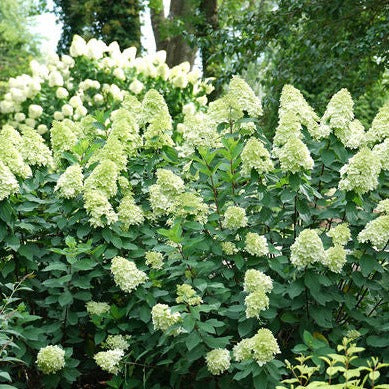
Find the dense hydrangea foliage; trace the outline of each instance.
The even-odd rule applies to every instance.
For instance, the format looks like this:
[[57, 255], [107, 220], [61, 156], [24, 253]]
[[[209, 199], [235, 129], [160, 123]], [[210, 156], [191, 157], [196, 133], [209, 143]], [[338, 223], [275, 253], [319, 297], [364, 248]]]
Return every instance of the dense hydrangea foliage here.
[[261, 101], [241, 77], [235, 76], [220, 97], [208, 104], [207, 95], [213, 91], [211, 80], [203, 80], [186, 62], [169, 70], [163, 52], [137, 58], [134, 47], [121, 51], [118, 45], [93, 40], [86, 42], [76, 35], [68, 55], [50, 57], [45, 65], [32, 61], [30, 74], [11, 79], [0, 109], [2, 113], [0, 135], [0, 285], [12, 285], [25, 277], [26, 288], [15, 316], [9, 318], [24, 335], [14, 339], [19, 348], [15, 356], [30, 365], [38, 353], [36, 366], [7, 368], [13, 377], [43, 378], [45, 387], [66, 387], [103, 382], [112, 387], [181, 387], [186, 386], [231, 388], [274, 387], [281, 378], [283, 361], [306, 338], [307, 329], [321, 338], [338, 339], [342, 332], [356, 327], [365, 333], [365, 347], [377, 347], [377, 336], [385, 338], [386, 249], [389, 238], [389, 209], [385, 184], [388, 172], [388, 104], [383, 106], [367, 132], [355, 116], [351, 94], [344, 88], [332, 97], [323, 116], [319, 116], [298, 89], [286, 84], [281, 94], [278, 124], [273, 139], [266, 138], [259, 117], [262, 113]]

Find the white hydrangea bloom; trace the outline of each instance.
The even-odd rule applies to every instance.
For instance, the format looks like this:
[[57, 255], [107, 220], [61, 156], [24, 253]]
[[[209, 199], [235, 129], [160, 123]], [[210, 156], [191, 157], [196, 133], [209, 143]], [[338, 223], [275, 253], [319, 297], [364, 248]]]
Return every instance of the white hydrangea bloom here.
[[329, 268], [332, 272], [339, 273], [341, 272], [343, 267], [347, 261], [346, 258], [347, 253], [343, 246], [339, 244], [335, 244], [334, 246], [326, 250], [326, 260], [324, 264], [325, 265]]
[[249, 318], [259, 318], [261, 310], [262, 311], [268, 309], [269, 305], [269, 299], [268, 297], [263, 290], [259, 289], [251, 293], [245, 298], [246, 312], [246, 317]]
[[114, 350], [103, 351], [98, 353], [94, 355], [94, 359], [97, 365], [103, 370], [108, 372], [112, 374], [118, 374], [120, 367], [120, 362], [125, 352], [121, 349], [112, 349]]
[[378, 179], [381, 169], [380, 159], [370, 150], [364, 147], [359, 150], [357, 154], [350, 158], [347, 164], [340, 169], [341, 178], [339, 182], [339, 188], [343, 190], [349, 191], [353, 190], [358, 193], [363, 194], [375, 189], [378, 185]]
[[335, 245], [338, 244], [343, 246], [347, 244], [347, 243], [351, 238], [351, 232], [349, 228], [348, 223], [342, 223], [335, 226], [337, 227], [332, 227], [327, 234], [328, 236], [332, 238], [332, 240]]
[[0, 201], [8, 197], [13, 194], [17, 193], [19, 189], [19, 185], [15, 177], [9, 168], [0, 160]]
[[299, 138], [295, 137], [291, 137], [282, 147], [278, 148], [277, 147], [273, 148], [273, 152], [275, 156], [279, 159], [282, 172], [287, 172], [296, 173], [303, 170], [310, 170], [314, 167], [314, 162], [310, 155], [309, 149], [307, 147]]
[[206, 358], [207, 367], [210, 373], [214, 375], [219, 375], [230, 368], [230, 352], [226, 349], [217, 348], [207, 353]]
[[381, 168], [384, 170], [389, 170], [389, 138], [385, 138], [384, 142], [374, 145], [373, 152], [375, 156], [377, 156], [381, 163]]
[[265, 255], [269, 253], [266, 237], [264, 236], [260, 236], [259, 234], [250, 232], [246, 235], [245, 245], [245, 249], [249, 254], [260, 257]]
[[102, 302], [90, 301], [86, 303], [86, 307], [87, 311], [90, 315], [95, 315], [100, 316], [110, 311], [110, 306], [108, 303]]
[[379, 111], [373, 120], [371, 127], [366, 134], [366, 142], [371, 145], [372, 144], [378, 143], [383, 141], [389, 137], [389, 99]]
[[153, 325], [155, 330], [161, 330], [164, 332], [168, 330], [172, 326], [181, 321], [181, 317], [178, 312], [172, 313], [169, 306], [165, 304], [156, 304], [152, 309], [151, 313]]
[[147, 275], [136, 267], [135, 263], [124, 258], [119, 256], [117, 256], [112, 259], [111, 267], [111, 271], [113, 275], [116, 285], [122, 290], [129, 293], [138, 287], [139, 285], [144, 283], [148, 279]]
[[369, 222], [365, 227], [358, 235], [358, 241], [362, 243], [370, 242], [377, 251], [382, 250], [388, 242], [389, 238], [389, 215], [383, 215]]
[[108, 336], [104, 343], [104, 348], [107, 348], [112, 350], [119, 349], [125, 351], [130, 347], [128, 340], [131, 336], [115, 335], [108, 335]]
[[89, 221], [92, 226], [97, 227], [102, 227], [107, 224], [109, 225], [114, 223], [118, 220], [118, 216], [114, 211], [105, 194], [100, 191], [96, 190], [90, 190], [84, 192], [84, 198], [85, 202], [84, 206], [87, 212], [90, 217]]
[[201, 304], [203, 301], [201, 297], [197, 295], [196, 291], [195, 291], [191, 285], [187, 284], [183, 284], [181, 285], [177, 285], [177, 296], [176, 301], [178, 304], [183, 303], [193, 306]]
[[56, 345], [50, 345], [40, 349], [37, 355], [36, 363], [39, 369], [45, 374], [52, 374], [57, 372], [65, 367], [65, 351], [60, 347]]
[[242, 174], [249, 174], [253, 168], [261, 175], [269, 172], [275, 169], [271, 160], [269, 151], [265, 148], [262, 142], [258, 139], [254, 138], [250, 138], [247, 142], [241, 153], [242, 167]]
[[223, 252], [228, 255], [234, 255], [235, 253], [239, 252], [239, 250], [233, 242], [228, 242], [228, 241], [226, 242], [222, 242], [221, 245]]
[[143, 224], [144, 220], [144, 216], [142, 208], [136, 205], [135, 201], [132, 195], [128, 194], [121, 199], [118, 209], [118, 216], [119, 220], [123, 225], [123, 230], [128, 230], [129, 226], [134, 225], [139, 225]]
[[266, 293], [270, 293], [273, 288], [273, 283], [271, 278], [260, 271], [255, 269], [248, 269], [245, 274], [244, 281], [244, 291], [250, 293], [260, 290]]
[[237, 206], [229, 206], [226, 210], [224, 214], [223, 227], [228, 229], [232, 229], [232, 230], [240, 228], [247, 226], [248, 220], [246, 216], [246, 214], [245, 209]]
[[291, 247], [291, 255], [290, 259], [293, 265], [298, 268], [302, 268], [307, 266], [313, 263], [318, 262], [325, 264], [327, 260], [322, 241], [315, 230], [305, 229], [300, 233]]
[[146, 259], [145, 264], [149, 266], [154, 269], [162, 269], [163, 263], [163, 257], [162, 253], [154, 251], [148, 251], [145, 253], [145, 257]]
[[276, 354], [280, 353], [280, 350], [277, 341], [270, 330], [263, 328], [258, 330], [257, 334], [250, 338], [244, 339], [240, 342], [234, 347], [233, 352], [235, 358], [237, 362], [253, 359], [261, 366], [274, 359]]
[[68, 167], [63, 174], [59, 177], [58, 181], [54, 190], [59, 192], [60, 196], [66, 198], [73, 198], [82, 192], [83, 186], [83, 175], [81, 166], [79, 164], [75, 164]]

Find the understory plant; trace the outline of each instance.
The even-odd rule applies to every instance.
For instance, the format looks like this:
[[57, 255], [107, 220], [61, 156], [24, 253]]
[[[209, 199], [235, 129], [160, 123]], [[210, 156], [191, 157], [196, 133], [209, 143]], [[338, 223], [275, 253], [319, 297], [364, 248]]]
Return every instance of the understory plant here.
[[35, 318], [27, 325], [15, 320], [23, 337], [13, 340], [18, 347], [14, 355], [25, 363], [23, 368], [8, 369], [14, 385], [20, 388], [63, 387], [87, 383], [118, 388], [274, 388], [288, 371], [282, 360], [292, 357], [295, 346], [301, 343], [307, 330], [337, 345], [349, 329], [359, 330], [365, 354], [387, 359], [388, 281], [386, 246], [389, 238], [388, 162], [389, 104], [383, 105], [368, 130], [354, 117], [352, 96], [344, 88], [332, 97], [322, 116], [313, 110], [298, 89], [286, 84], [280, 99], [279, 120], [274, 139], [266, 139], [257, 121], [262, 112], [260, 100], [240, 77], [233, 77], [224, 96], [208, 104], [205, 96], [212, 88], [182, 65], [169, 70], [164, 64], [163, 52], [156, 57], [136, 58], [132, 49], [121, 51], [115, 44], [87, 43], [76, 37], [69, 54], [45, 66], [33, 63], [35, 73], [27, 84], [11, 79], [9, 93], [0, 107], [6, 114], [0, 134], [0, 282], [13, 284], [33, 272], [23, 283], [33, 291], [20, 291], [26, 311]]
[[[316, 339], [308, 332], [303, 333], [306, 344], [302, 345], [298, 345], [294, 348], [301, 351], [304, 349], [305, 353], [295, 357], [298, 364], [293, 365], [287, 360], [285, 361], [291, 377], [282, 381], [285, 386], [277, 386], [276, 389], [321, 388], [345, 389], [350, 388], [361, 389], [365, 388], [380, 389], [385, 389], [389, 388], [389, 384], [379, 384], [381, 374], [380, 370], [388, 367], [388, 364], [380, 362], [378, 357], [360, 358], [358, 354], [364, 351], [364, 347], [358, 347], [356, 342], [361, 333], [351, 329], [342, 340], [341, 344], [337, 345], [336, 350], [330, 349], [325, 339]], [[313, 354], [306, 353], [309, 349], [313, 350]]]

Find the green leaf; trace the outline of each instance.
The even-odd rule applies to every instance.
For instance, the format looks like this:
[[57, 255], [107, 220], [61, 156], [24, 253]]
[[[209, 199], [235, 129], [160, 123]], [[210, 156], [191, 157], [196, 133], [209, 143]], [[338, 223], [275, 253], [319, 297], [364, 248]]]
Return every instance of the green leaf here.
[[[2, 371], [4, 372], [0, 372], [0, 378], [2, 378], [10, 382], [12, 382], [12, 380], [10, 374], [8, 372]], [[8, 385], [4, 385], [6, 386], [14, 388], [14, 387]], [[1, 389], [2, 385], [0, 383], [0, 389]]]
[[195, 325], [196, 321], [194, 317], [190, 314], [188, 314], [184, 317], [183, 322], [183, 327], [186, 331], [191, 332], [193, 329]]
[[83, 258], [74, 262], [73, 267], [74, 270], [85, 271], [93, 269], [97, 264], [95, 260], [88, 258]]
[[58, 299], [59, 304], [62, 306], [70, 305], [73, 301], [73, 297], [71, 293], [68, 291], [66, 291], [60, 295]]
[[197, 332], [192, 332], [186, 339], [185, 343], [187, 347], [188, 351], [190, 351], [198, 345], [201, 341], [201, 339]]
[[378, 336], [372, 335], [374, 336], [369, 336], [366, 340], [367, 344], [371, 346], [381, 348], [385, 348], [389, 346], [389, 338], [384, 336]]
[[17, 236], [13, 235], [10, 235], [4, 238], [6, 245], [14, 251], [18, 251], [18, 250], [20, 246], [20, 240]]

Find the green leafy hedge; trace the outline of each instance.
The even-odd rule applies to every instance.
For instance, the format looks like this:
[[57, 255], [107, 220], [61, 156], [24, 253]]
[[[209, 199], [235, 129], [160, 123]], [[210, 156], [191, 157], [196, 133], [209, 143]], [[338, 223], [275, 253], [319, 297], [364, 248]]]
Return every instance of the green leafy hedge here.
[[45, 67], [34, 63], [35, 75], [10, 81], [6, 103], [0, 103], [6, 119], [0, 134], [0, 280], [6, 286], [21, 281], [33, 291], [18, 290], [20, 313], [5, 323], [15, 334], [9, 353], [24, 364], [0, 361], [5, 373], [0, 377], [18, 387], [70, 387], [74, 382], [107, 385], [114, 388], [167, 388], [171, 387], [274, 388], [287, 371], [282, 360], [291, 356], [293, 348], [303, 340], [304, 331], [314, 332], [318, 338], [339, 342], [347, 329], [358, 329], [367, 353], [387, 357], [387, 243], [389, 236], [387, 188], [388, 134], [389, 104], [383, 106], [367, 132], [354, 116], [352, 98], [344, 88], [332, 98], [322, 118], [315, 113], [298, 90], [286, 85], [281, 96], [278, 125], [273, 141], [264, 136], [256, 118], [261, 115], [261, 103], [243, 80], [234, 76], [225, 96], [207, 105], [205, 94], [212, 88], [184, 65], [171, 69], [164, 66], [163, 54], [136, 60], [132, 50], [121, 53], [114, 44], [107, 47], [101, 42], [86, 43], [76, 36], [69, 57], [53, 60]]

